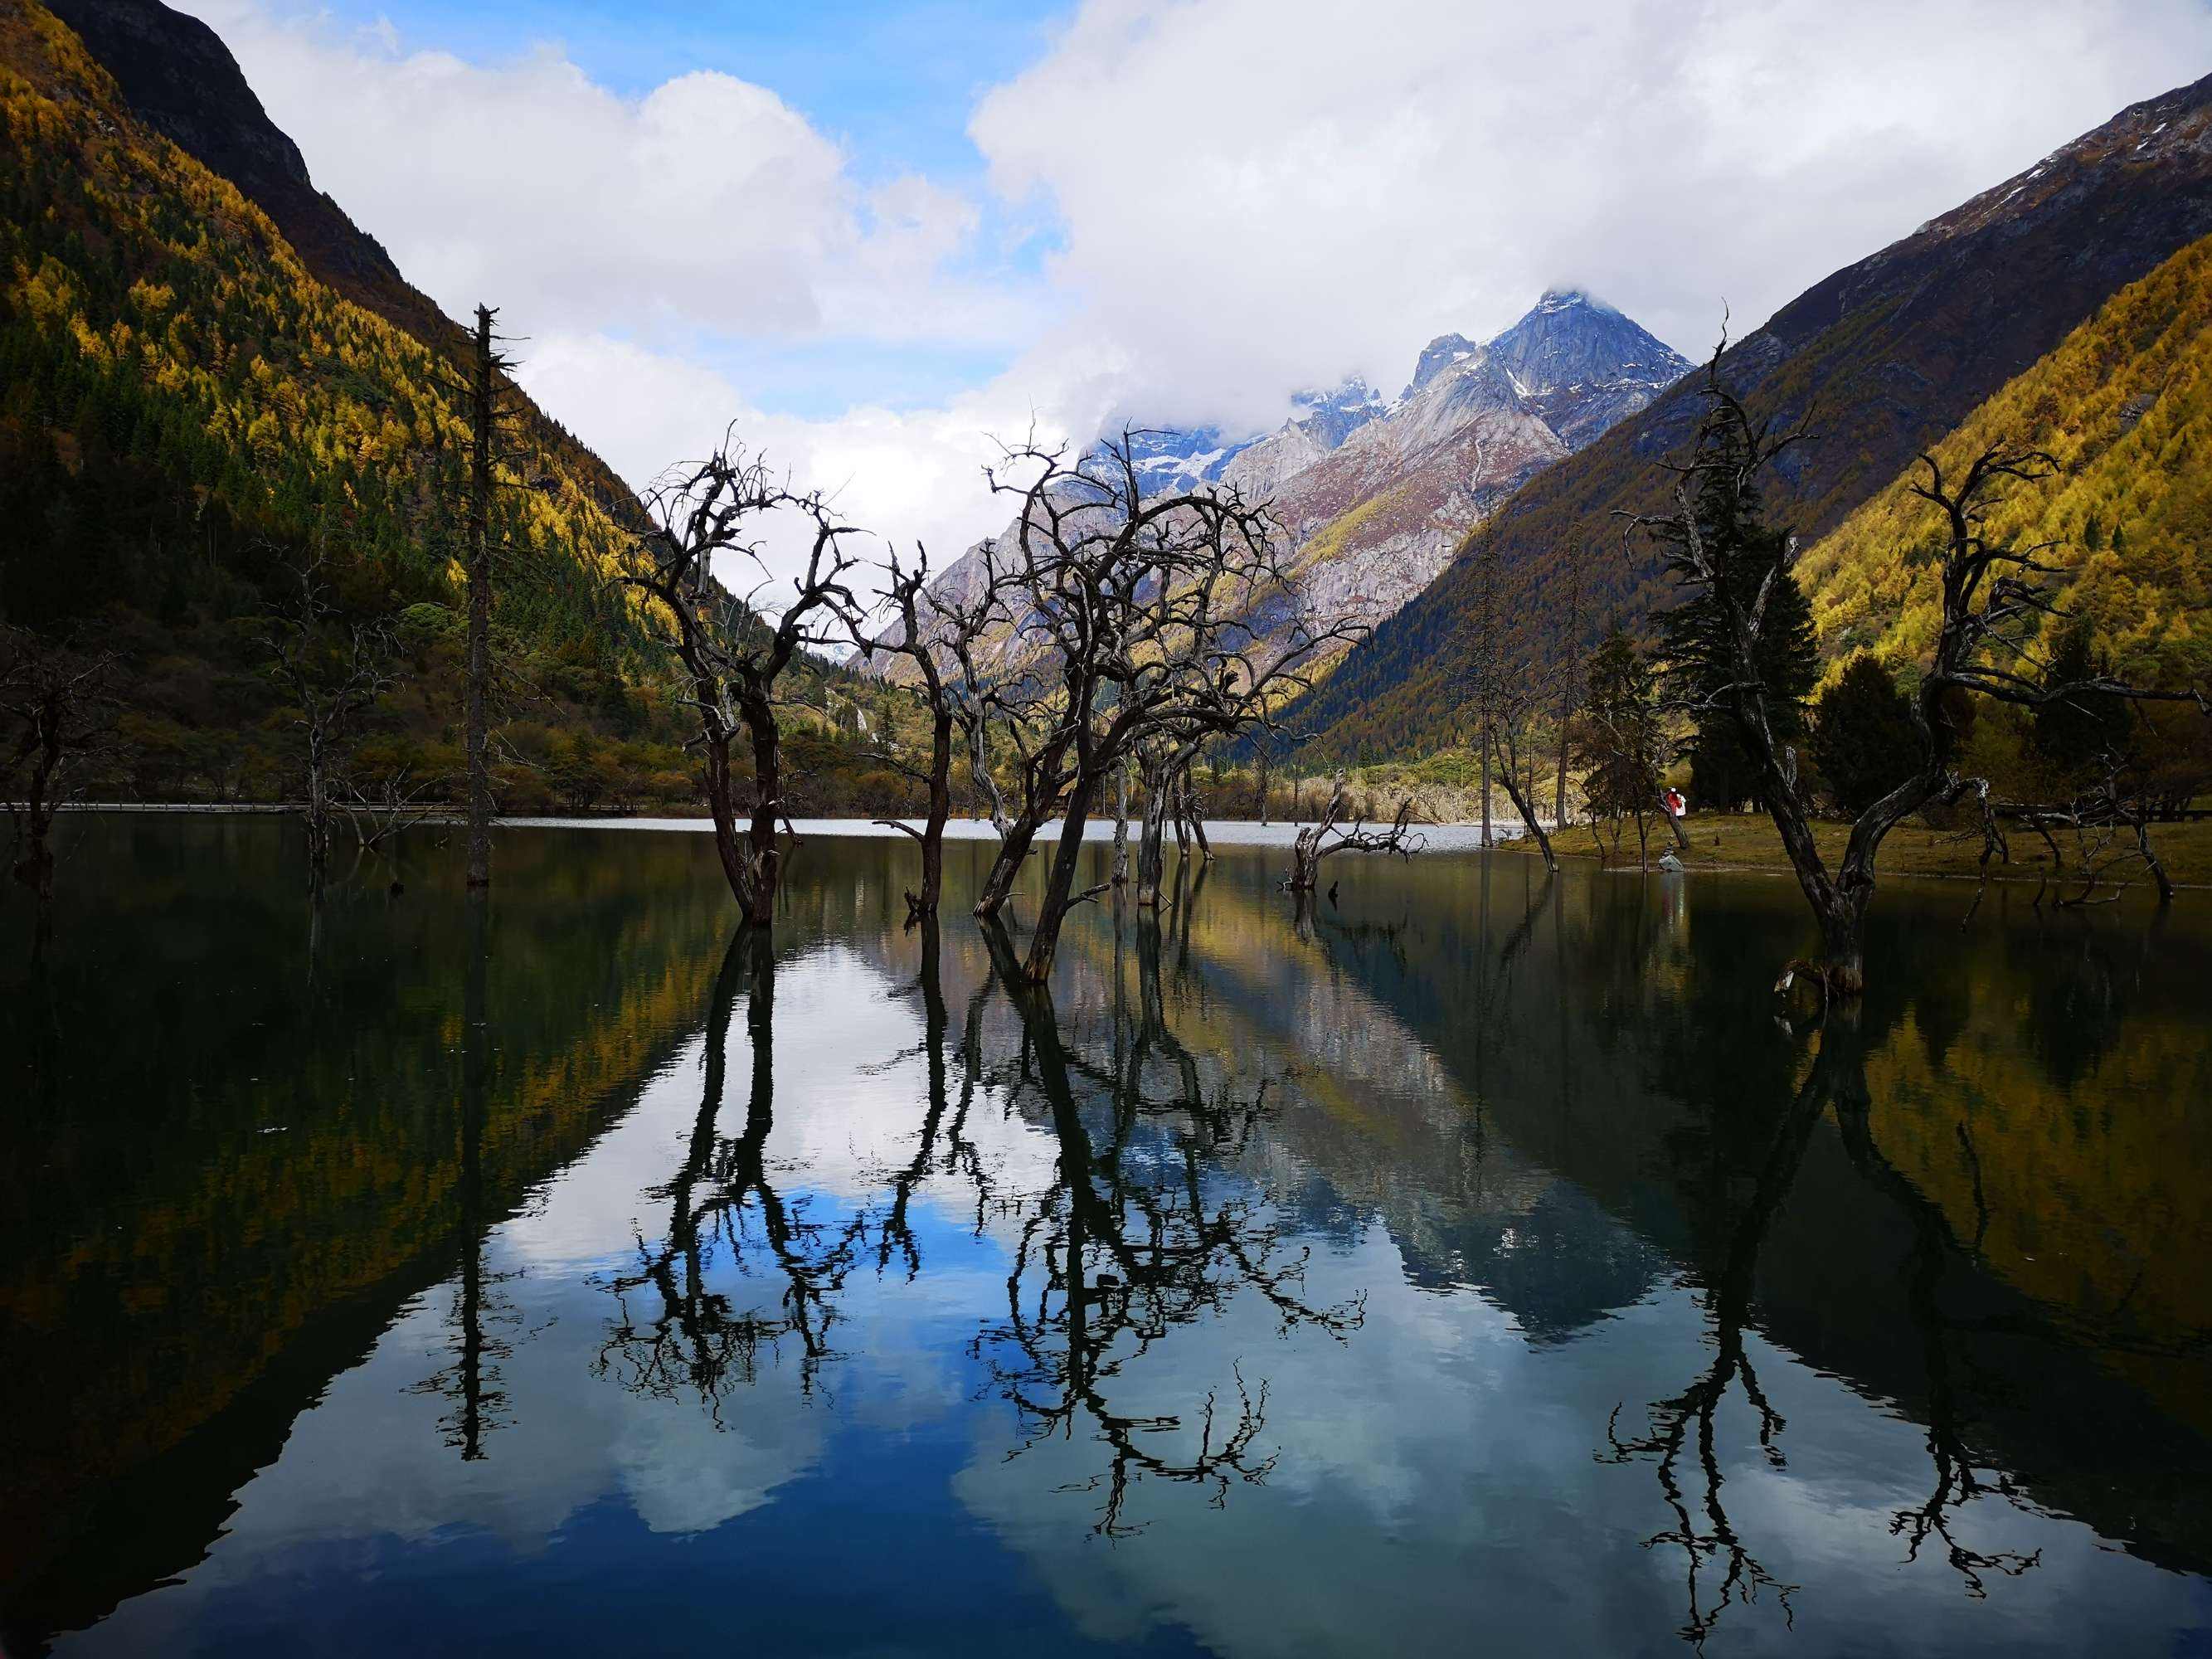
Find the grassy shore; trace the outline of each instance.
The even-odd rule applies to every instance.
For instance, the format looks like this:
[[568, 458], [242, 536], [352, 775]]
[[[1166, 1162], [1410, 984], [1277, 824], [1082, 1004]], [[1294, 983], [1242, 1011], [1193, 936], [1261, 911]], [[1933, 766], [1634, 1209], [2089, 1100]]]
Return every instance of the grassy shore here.
[[[1771, 820], [1763, 815], [1692, 815], [1685, 823], [1690, 850], [1679, 855], [1692, 869], [1790, 869], [1789, 862]], [[1909, 822], [1893, 831], [1882, 843], [1877, 867], [1882, 875], [1980, 876], [1980, 831], [1941, 832]], [[2152, 825], [2153, 847], [2176, 885], [2212, 886], [2212, 820]], [[1992, 878], [2049, 880], [2054, 874], [2050, 848], [2033, 832], [2008, 826], [2010, 861], [1989, 866]], [[2091, 831], [2088, 846], [2096, 864], [2107, 867], [2110, 881], [2149, 879], [2142, 862], [2129, 856], [2133, 836], [2124, 830], [2114, 831], [2099, 851], [2103, 832]], [[1560, 855], [1594, 859], [1597, 854], [1589, 827], [1573, 826], [1555, 842]], [[1839, 822], [1817, 824], [1818, 845], [1832, 867], [1843, 854], [1850, 827]], [[2082, 847], [2070, 831], [2054, 835], [2063, 861], [2059, 878], [2079, 880], [2082, 872]], [[1663, 824], [1652, 825], [1649, 851], [1653, 860], [1674, 844]], [[1637, 855], [1633, 827], [1624, 828], [1620, 856], [1632, 865]]]

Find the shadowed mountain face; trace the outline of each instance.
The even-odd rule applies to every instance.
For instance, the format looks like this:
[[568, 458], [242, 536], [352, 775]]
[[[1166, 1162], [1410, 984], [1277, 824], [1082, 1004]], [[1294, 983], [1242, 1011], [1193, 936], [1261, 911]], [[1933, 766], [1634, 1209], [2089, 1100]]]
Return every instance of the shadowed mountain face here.
[[[1809, 417], [1819, 441], [1791, 450], [1768, 490], [1771, 509], [1808, 543], [1826, 533], [2012, 378], [2041, 359], [2108, 298], [2212, 229], [2212, 77], [2130, 108], [2025, 171], [1808, 290], [1723, 355], [1720, 373], [1758, 417], [1786, 425]], [[1665, 487], [1656, 464], [1686, 446], [1700, 403], [1687, 380], [1559, 465], [1544, 471], [1499, 508], [1485, 533], [1501, 565], [1500, 607], [1539, 641], [1564, 638], [1565, 560], [1575, 548], [1595, 548], [1582, 613], [1592, 634], [1607, 617], [1642, 615], [1658, 596], [1651, 565], [1616, 557], [1620, 512], [1655, 510]], [[1297, 709], [1323, 754], [1435, 747], [1446, 730], [1475, 584], [1462, 560], [1400, 611]]]
[[[92, 56], [114, 79], [131, 114], [231, 184], [268, 216], [312, 274], [338, 294], [402, 328], [434, 352], [456, 361], [463, 345], [461, 328], [406, 279], [381, 244], [355, 224], [338, 203], [314, 185], [297, 145], [271, 121], [227, 46], [206, 23], [154, 0], [58, 0], [47, 9], [75, 31]], [[517, 394], [512, 399], [528, 439], [552, 453], [603, 507], [623, 515], [634, 511], [632, 493], [603, 461], [526, 398]]]
[[[2203, 1258], [2212, 1148], [2193, 1112], [2212, 1060], [2190, 993], [2212, 965], [2202, 923], [2112, 910], [2052, 924], [1993, 895], [1966, 933], [1881, 909], [1878, 991], [1856, 1021], [1805, 1032], [1775, 1021], [1764, 965], [1798, 944], [1801, 908], [1771, 880], [1643, 881], [1496, 854], [1352, 865], [1339, 903], [1304, 909], [1274, 889], [1282, 849], [1231, 849], [1152, 916], [1087, 907], [1047, 995], [1008, 992], [1011, 945], [965, 923], [902, 930], [904, 842], [807, 836], [773, 935], [732, 936], [707, 836], [514, 829], [489, 912], [471, 913], [428, 838], [408, 848], [404, 893], [372, 869], [311, 904], [276, 822], [84, 821], [71, 867], [96, 858], [106, 879], [64, 895], [52, 940], [0, 1005], [8, 1121], [8, 1463], [31, 1516], [0, 1559], [0, 1613], [9, 1652], [384, 1651], [434, 1601], [456, 1646], [605, 1651], [650, 1607], [655, 1642], [706, 1639], [743, 1580], [750, 1626], [769, 1645], [1270, 1654], [1448, 1640], [1479, 1609], [1507, 1648], [1666, 1652], [1680, 1634], [1824, 1651], [2166, 1647], [2200, 1620], [2212, 1546]], [[948, 848], [949, 897], [981, 878], [987, 843]]]
[[228, 49], [205, 22], [151, 0], [56, 0], [48, 9], [76, 31], [98, 61], [113, 76], [135, 115], [238, 187], [268, 214], [319, 277], [416, 332], [438, 314], [431, 302], [409, 286], [380, 244], [359, 229], [331, 198], [315, 188], [297, 146], [272, 123]]

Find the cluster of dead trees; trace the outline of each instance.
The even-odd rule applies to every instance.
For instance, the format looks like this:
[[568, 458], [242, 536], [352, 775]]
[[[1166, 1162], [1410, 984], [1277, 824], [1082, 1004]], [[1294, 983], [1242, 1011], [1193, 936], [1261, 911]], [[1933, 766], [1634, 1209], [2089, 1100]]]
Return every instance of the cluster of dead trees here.
[[[921, 825], [897, 824], [920, 843], [921, 878], [908, 902], [916, 918], [938, 911], [953, 766], [963, 758], [1000, 839], [975, 909], [984, 921], [1000, 916], [1046, 825], [1060, 821], [1022, 971], [1034, 983], [1048, 977], [1066, 915], [1131, 872], [1127, 834], [1132, 778], [1144, 788], [1133, 868], [1137, 902], [1159, 904], [1167, 830], [1206, 855], [1202, 806], [1192, 771], [1205, 745], [1263, 727], [1334, 650], [1358, 636], [1358, 623], [1309, 615], [1265, 510], [1227, 489], [1146, 494], [1129, 434], [1079, 453], [1028, 443], [1006, 450], [988, 483], [1018, 507], [1014, 529], [980, 550], [981, 573], [956, 589], [933, 580], [926, 550], [886, 562], [887, 624], [860, 602], [860, 534], [819, 495], [794, 491], [733, 442], [647, 495], [653, 524], [622, 576], [675, 668], [697, 723], [707, 798], [726, 876], [750, 924], [771, 922], [781, 865], [777, 824], [787, 822], [776, 683], [799, 651], [855, 647], [867, 663], [902, 656], [930, 731], [927, 760], [892, 757], [927, 787], [929, 808]], [[1113, 879], [1088, 888], [1077, 882], [1087, 825], [1111, 811], [1118, 829]], [[769, 580], [765, 542], [778, 523], [804, 526], [806, 546], [795, 576]], [[731, 750], [741, 740], [750, 748], [750, 800], [743, 802]], [[756, 568], [763, 580], [744, 592], [726, 583], [716, 562]], [[1264, 640], [1249, 618], [1277, 618]]]

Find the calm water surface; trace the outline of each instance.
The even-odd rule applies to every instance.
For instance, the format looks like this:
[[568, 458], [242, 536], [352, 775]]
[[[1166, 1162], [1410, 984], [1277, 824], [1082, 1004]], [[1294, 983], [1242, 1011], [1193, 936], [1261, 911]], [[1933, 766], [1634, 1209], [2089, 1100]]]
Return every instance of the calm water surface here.
[[544, 828], [506, 831], [489, 906], [469, 906], [436, 833], [311, 901], [289, 823], [144, 817], [78, 821], [49, 945], [11, 893], [0, 961], [0, 1641], [9, 1655], [772, 1652], [1535, 1653], [2202, 1653], [2212, 1648], [2212, 1113], [2209, 902], [2058, 915], [1994, 891], [1962, 929], [1968, 889], [1899, 884], [1879, 901], [1873, 994], [1854, 1023], [1779, 1022], [1765, 988], [1808, 932], [1794, 888], [1768, 878], [1638, 878], [1460, 853], [1332, 863], [1341, 894], [1304, 916], [1278, 890], [1279, 851], [1231, 847], [1155, 921], [1094, 905], [1072, 927], [1049, 997], [1011, 995], [965, 906], [988, 848], [951, 848], [943, 927], [903, 931], [904, 842], [812, 836], [795, 856], [773, 942], [737, 937], [706, 837]]

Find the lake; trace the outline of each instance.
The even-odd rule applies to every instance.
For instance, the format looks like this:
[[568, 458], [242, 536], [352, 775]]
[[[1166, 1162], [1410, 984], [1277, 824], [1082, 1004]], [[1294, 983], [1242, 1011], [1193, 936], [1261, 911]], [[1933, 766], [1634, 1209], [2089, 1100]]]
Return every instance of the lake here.
[[950, 845], [945, 921], [904, 929], [907, 842], [811, 832], [793, 857], [774, 938], [741, 937], [704, 835], [550, 826], [503, 830], [489, 902], [463, 897], [459, 837], [428, 829], [308, 897], [297, 825], [266, 817], [112, 816], [71, 820], [50, 939], [37, 952], [27, 898], [1, 896], [0, 1204], [0, 1644], [8, 1654], [962, 1653], [2169, 1653], [2212, 1650], [2212, 896], [2058, 913], [2021, 889], [1893, 883], [1876, 901], [1864, 1006], [1826, 1023], [1771, 995], [1778, 966], [1813, 942], [1802, 900], [1784, 878], [1562, 872], [1511, 852], [1331, 860], [1335, 902], [1294, 905], [1279, 848], [1230, 845], [1154, 919], [1101, 902], [1077, 913], [1048, 995], [1011, 993], [967, 907], [990, 848]]

